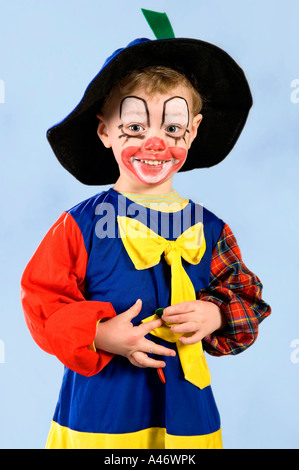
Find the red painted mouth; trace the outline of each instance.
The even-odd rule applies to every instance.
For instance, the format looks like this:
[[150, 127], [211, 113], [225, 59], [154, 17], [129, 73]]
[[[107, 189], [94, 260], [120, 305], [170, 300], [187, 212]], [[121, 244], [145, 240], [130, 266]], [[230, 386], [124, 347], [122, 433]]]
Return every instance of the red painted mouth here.
[[187, 156], [187, 150], [179, 147], [169, 147], [164, 150], [156, 150], [152, 149], [144, 151], [142, 148], [135, 146], [129, 146], [124, 149], [121, 155], [123, 163], [138, 179], [144, 183], [149, 184], [161, 183], [174, 173], [178, 171], [185, 161]]

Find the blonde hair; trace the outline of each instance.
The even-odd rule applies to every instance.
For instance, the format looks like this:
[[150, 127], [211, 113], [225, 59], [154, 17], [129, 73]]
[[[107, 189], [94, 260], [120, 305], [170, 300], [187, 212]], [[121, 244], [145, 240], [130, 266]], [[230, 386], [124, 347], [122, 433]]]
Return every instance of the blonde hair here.
[[116, 83], [107, 96], [102, 108], [107, 106], [115, 90], [117, 87], [122, 94], [129, 93], [142, 86], [150, 96], [158, 92], [159, 93], [163, 94], [167, 92], [178, 85], [182, 85], [189, 89], [192, 97], [192, 111], [194, 116], [198, 114], [201, 110], [203, 105], [203, 98], [187, 77], [181, 73], [168, 67], [160, 66], [153, 66], [140, 70], [133, 71]]

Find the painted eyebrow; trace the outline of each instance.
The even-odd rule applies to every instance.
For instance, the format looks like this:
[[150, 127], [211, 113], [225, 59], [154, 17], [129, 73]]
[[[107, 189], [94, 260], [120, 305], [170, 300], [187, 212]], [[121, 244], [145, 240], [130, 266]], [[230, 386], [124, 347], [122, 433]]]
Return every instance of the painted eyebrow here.
[[164, 102], [163, 109], [162, 118], [161, 127], [161, 129], [165, 121], [166, 109], [166, 105], [172, 100], [176, 99], [180, 99], [184, 101], [186, 105], [187, 109], [187, 117], [188, 115], [187, 124], [187, 129], [189, 125], [189, 109], [187, 101], [186, 102], [185, 98], [179, 96], [175, 96], [168, 99]]
[[147, 126], [150, 126], [150, 117], [148, 108], [147, 104], [145, 100], [139, 97], [133, 95], [131, 96], [127, 96], [124, 98], [123, 99], [120, 104], [120, 112], [119, 116], [121, 120], [122, 112], [123, 103], [126, 99], [130, 98], [132, 98], [142, 101], [144, 105], [145, 111], [147, 118]]

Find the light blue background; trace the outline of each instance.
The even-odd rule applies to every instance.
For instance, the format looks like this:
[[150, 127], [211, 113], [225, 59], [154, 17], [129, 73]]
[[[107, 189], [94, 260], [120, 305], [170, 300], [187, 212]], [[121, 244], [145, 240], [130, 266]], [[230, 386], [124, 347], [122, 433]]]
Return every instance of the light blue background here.
[[297, 290], [298, 280], [298, 141], [299, 95], [291, 86], [292, 81], [299, 78], [298, 29], [299, 6], [297, 0], [211, 0], [207, 1], [193, 0], [131, 0], [126, 2], [117, 0], [0, 0], [0, 78], [5, 86], [5, 103], [0, 103], [1, 213], [1, 291], [0, 344], [3, 350], [0, 359], [0, 448], [43, 448], [58, 395], [63, 369], [56, 359], [40, 350], [31, 338], [24, 322], [19, 297], [20, 278], [25, 266], [46, 232], [64, 210], [103, 189], [81, 185], [59, 165], [46, 140], [46, 130], [70, 112], [81, 98], [85, 88], [111, 52], [137, 37], [154, 37], [141, 13], [141, 7], [168, 13], [177, 37], [193, 37], [205, 40], [224, 48], [245, 70], [252, 89], [254, 105], [242, 136], [228, 158], [215, 168], [176, 175], [174, 187], [184, 196], [203, 203], [229, 224], [237, 237], [245, 262], [261, 279], [264, 285], [264, 297], [273, 307], [273, 315], [262, 323], [258, 340], [248, 351], [236, 357], [208, 358], [213, 378], [213, 388], [222, 418], [224, 448], [298, 448], [299, 438], [298, 422], [299, 354], [290, 342], [299, 338]]

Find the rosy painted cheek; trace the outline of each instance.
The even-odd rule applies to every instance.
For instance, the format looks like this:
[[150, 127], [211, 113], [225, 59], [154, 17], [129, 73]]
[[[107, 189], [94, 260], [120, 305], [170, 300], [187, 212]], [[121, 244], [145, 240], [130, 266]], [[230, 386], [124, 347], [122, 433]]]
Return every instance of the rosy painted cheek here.
[[131, 158], [139, 151], [140, 151], [140, 147], [134, 146], [128, 146], [121, 152], [121, 156], [123, 164], [128, 168], [131, 170], [132, 170]]
[[183, 148], [179, 147], [169, 147], [169, 150], [172, 155], [172, 157], [178, 160], [180, 164], [184, 163], [187, 157], [187, 150]]

